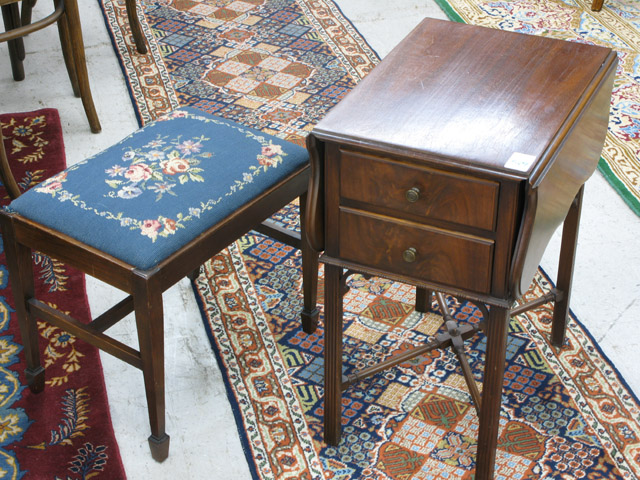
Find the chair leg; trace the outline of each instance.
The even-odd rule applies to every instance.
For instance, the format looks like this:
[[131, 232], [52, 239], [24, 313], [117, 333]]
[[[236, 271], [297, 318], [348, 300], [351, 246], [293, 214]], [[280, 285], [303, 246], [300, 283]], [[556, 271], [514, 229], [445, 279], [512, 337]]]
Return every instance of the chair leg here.
[[79, 98], [81, 97], [77, 73], [73, 56], [73, 48], [71, 42], [70, 34], [68, 26], [68, 22], [61, 19], [57, 24], [65, 66], [69, 77], [73, 92], [75, 97]]
[[149, 442], [152, 457], [160, 463], [168, 457], [170, 439], [165, 430], [165, 391], [164, 368], [164, 337], [162, 293], [159, 276], [146, 272], [136, 272], [134, 279], [133, 293], [135, 314], [145, 387], [151, 431]]
[[0, 215], [4, 245], [15, 307], [21, 334], [26, 363], [26, 377], [30, 390], [34, 393], [42, 392], [45, 385], [45, 373], [40, 361], [37, 324], [35, 316], [29, 313], [28, 301], [34, 297], [34, 284], [32, 258], [30, 249], [18, 243], [15, 238], [13, 226], [10, 218]]
[[32, 15], [32, 10], [35, 5], [37, 0], [23, 0], [21, 10], [21, 25], [28, 25], [31, 23]]
[[147, 54], [147, 48], [142, 30], [137, 13], [137, 9], [136, 0], [125, 0], [128, 19], [129, 23], [136, 46], [138, 53], [143, 54]]
[[77, 0], [64, 0], [65, 4], [65, 14], [61, 17], [60, 21], [67, 22], [67, 26], [69, 30], [69, 36], [71, 45], [72, 55], [78, 80], [78, 85], [85, 112], [89, 121], [90, 126], [92, 133], [99, 133], [101, 128], [90, 90], [89, 79], [86, 64], [85, 54], [78, 7]]
[[[12, 28], [16, 28], [22, 26], [23, 24], [21, 21], [20, 11], [17, 4], [10, 4], [9, 8], [11, 12], [11, 20]], [[11, 43], [14, 43], [17, 57], [20, 61], [24, 61], [26, 55], [23, 38], [21, 37], [11, 41]]]
[[574, 264], [576, 251], [584, 188], [584, 185], [579, 191], [575, 198], [565, 219], [563, 227], [559, 263], [557, 283], [557, 289], [563, 293], [561, 300], [555, 302], [553, 316], [552, 325], [551, 340], [553, 345], [559, 348], [563, 346], [565, 338], [566, 326], [568, 317], [573, 275]]
[[[23, 62], [25, 55], [24, 43], [22, 38], [18, 38], [7, 42], [8, 46], [11, 67], [14, 80], [21, 81], [25, 78]], [[8, 31], [20, 26], [20, 14], [18, 4], [10, 4], [1, 6], [2, 14], [5, 30]]]
[[11, 171], [4, 145], [4, 140], [0, 125], [0, 178], [11, 199], [14, 199], [20, 196], [20, 191], [15, 179]]
[[592, 11], [600, 11], [602, 8], [604, 1], [605, 0], [593, 0], [591, 8]]
[[307, 239], [305, 226], [306, 216], [306, 193], [299, 198], [300, 210], [300, 220], [303, 286], [303, 310], [301, 314], [303, 332], [310, 334], [314, 333], [318, 325], [319, 311], [317, 307], [318, 274], [319, 266], [319, 257], [318, 252], [314, 251]]

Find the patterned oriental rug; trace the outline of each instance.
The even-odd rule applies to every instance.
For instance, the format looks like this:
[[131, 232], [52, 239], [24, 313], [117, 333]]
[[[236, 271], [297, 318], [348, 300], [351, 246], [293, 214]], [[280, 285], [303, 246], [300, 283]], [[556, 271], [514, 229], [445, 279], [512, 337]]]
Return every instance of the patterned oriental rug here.
[[[223, 374], [253, 479], [472, 479], [478, 423], [454, 356], [443, 351], [377, 375], [350, 388], [344, 396], [343, 438], [339, 447], [327, 447], [322, 441], [323, 324], [313, 336], [302, 333], [297, 315], [301, 308], [299, 251], [257, 234], [249, 234], [209, 261], [194, 284], [206, 328]], [[178, 104], [195, 106], [300, 143], [317, 120], [378, 62], [375, 55], [332, 0], [144, 0], [144, 26], [151, 52], [148, 56], [135, 55], [122, 0], [103, 0], [105, 16], [142, 124]], [[500, 479], [640, 479], [640, 407], [637, 399], [576, 318], [570, 322], [566, 348], [558, 353], [548, 343], [550, 311], [544, 308], [512, 320], [497, 464]], [[414, 289], [403, 284], [353, 276], [345, 302], [345, 368], [349, 370], [376, 363], [410, 345], [421, 344], [438, 332], [442, 319], [436, 314], [420, 315], [413, 312]], [[478, 383], [483, 377], [484, 336], [468, 343], [471, 360]], [[459, 321], [477, 322], [480, 315], [472, 306], [451, 301]], [[276, 216], [283, 225], [295, 229], [298, 208], [291, 204]], [[528, 296], [552, 287], [546, 276], [539, 274]]]
[[460, 22], [517, 32], [605, 46], [618, 52], [619, 64], [612, 97], [610, 122], [605, 145], [598, 167], [600, 171], [635, 213], [640, 215], [640, 3], [636, 0], [606, 0], [600, 13], [591, 11], [592, 0], [435, 0], [452, 20]]
[[[14, 311], [4, 251], [0, 251], [0, 478], [13, 479], [125, 479], [125, 475], [111, 422], [99, 354], [96, 349], [53, 326], [39, 324], [41, 339], [41, 358], [46, 370], [46, 386], [43, 393], [34, 396], [27, 387], [24, 375], [25, 363], [22, 353], [21, 339]], [[33, 112], [0, 115], [0, 121], [11, 169], [22, 191], [65, 169], [65, 159], [61, 125], [57, 110], [44, 109]], [[41, 298], [80, 319], [90, 319], [83, 275], [46, 256], [34, 254], [36, 288]], [[10, 200], [0, 184], [0, 201], [4, 206]]]

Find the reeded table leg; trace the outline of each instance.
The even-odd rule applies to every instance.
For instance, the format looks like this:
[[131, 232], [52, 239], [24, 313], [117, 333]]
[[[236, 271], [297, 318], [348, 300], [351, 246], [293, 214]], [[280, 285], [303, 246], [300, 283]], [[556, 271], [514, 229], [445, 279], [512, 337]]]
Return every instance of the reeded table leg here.
[[481, 403], [475, 480], [490, 480], [494, 478], [495, 459], [499, 429], [499, 424], [505, 365], [508, 327], [510, 315], [509, 309], [492, 306], [486, 323], [485, 330], [487, 341], [486, 362]]
[[336, 445], [340, 442], [342, 411], [341, 407], [342, 393], [342, 339], [343, 305], [341, 287], [342, 268], [326, 264], [325, 269], [325, 315], [324, 319], [325, 333], [324, 360], [325, 364], [324, 415], [324, 439], [327, 444]]

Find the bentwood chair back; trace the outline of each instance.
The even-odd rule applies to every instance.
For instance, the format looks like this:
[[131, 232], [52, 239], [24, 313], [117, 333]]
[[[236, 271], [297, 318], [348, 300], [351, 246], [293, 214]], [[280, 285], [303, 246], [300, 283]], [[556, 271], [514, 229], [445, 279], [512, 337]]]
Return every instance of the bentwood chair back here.
[[[137, 7], [136, 0], [125, 0], [126, 9], [129, 22], [133, 37], [137, 50], [141, 54], [147, 54], [147, 49], [142, 30], [137, 13]], [[23, 0], [23, 3], [21, 13], [22, 25], [28, 25], [31, 21], [31, 14], [32, 10], [35, 5], [37, 0]]]
[[[85, 57], [77, 0], [53, 0], [53, 12], [38, 21], [31, 23], [31, 10], [36, 0], [0, 0], [0, 5], [5, 28], [4, 32], [0, 33], [0, 42], [7, 42], [13, 76], [17, 82], [25, 78], [23, 63], [25, 53], [23, 37], [45, 28], [55, 23], [58, 27], [62, 50], [66, 67], [72, 86], [74, 95], [81, 98], [92, 133], [100, 132], [101, 128], [91, 94]], [[20, 14], [20, 4], [23, 9], [23, 19]]]

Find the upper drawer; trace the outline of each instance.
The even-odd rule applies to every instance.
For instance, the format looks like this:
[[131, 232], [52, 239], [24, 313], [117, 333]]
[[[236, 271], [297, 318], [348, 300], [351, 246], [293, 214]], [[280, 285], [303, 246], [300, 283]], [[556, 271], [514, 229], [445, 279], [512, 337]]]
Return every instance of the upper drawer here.
[[457, 174], [404, 164], [369, 155], [341, 150], [340, 163], [340, 194], [342, 198], [370, 204], [435, 219], [491, 231], [495, 229], [495, 222], [499, 188], [499, 183]]

